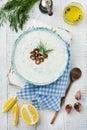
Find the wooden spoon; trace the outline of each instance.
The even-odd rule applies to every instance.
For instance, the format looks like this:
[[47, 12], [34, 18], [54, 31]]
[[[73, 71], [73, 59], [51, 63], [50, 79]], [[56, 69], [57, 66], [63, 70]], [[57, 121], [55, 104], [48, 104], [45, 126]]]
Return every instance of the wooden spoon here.
[[[62, 106], [65, 102], [65, 100], [71, 87], [72, 83], [80, 78], [82, 74], [81, 70], [78, 68], [73, 68], [70, 73], [70, 82], [66, 90], [65, 97], [64, 96], [61, 100], [61, 105], [59, 106], [63, 107]], [[56, 111], [50, 123], [51, 124], [53, 124], [59, 112], [60, 111]]]

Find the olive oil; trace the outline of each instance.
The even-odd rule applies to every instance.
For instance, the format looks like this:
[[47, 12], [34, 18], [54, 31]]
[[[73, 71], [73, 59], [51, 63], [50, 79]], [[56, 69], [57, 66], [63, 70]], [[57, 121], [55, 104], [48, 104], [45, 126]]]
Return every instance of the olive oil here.
[[82, 7], [79, 3], [75, 2], [73, 2], [70, 4], [66, 7], [65, 7], [63, 15], [64, 21], [69, 24], [73, 24], [78, 23], [81, 19], [82, 21], [83, 15], [83, 11]]

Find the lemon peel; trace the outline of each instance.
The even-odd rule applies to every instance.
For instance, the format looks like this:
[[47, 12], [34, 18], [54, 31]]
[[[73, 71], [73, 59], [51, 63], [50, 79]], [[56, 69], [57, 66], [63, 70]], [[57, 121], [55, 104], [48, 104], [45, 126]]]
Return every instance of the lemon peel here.
[[13, 96], [15, 97], [10, 97], [4, 104], [2, 110], [2, 112], [8, 112], [13, 106], [17, 101], [17, 96]]
[[19, 115], [19, 109], [18, 104], [15, 104], [12, 109], [11, 114], [12, 119], [12, 123], [15, 127], [18, 123]]

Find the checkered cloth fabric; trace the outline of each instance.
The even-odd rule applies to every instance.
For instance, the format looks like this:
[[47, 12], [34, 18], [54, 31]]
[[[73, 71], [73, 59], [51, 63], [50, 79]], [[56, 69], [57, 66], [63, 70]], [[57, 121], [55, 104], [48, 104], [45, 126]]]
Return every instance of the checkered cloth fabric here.
[[70, 51], [68, 47], [68, 52], [69, 56], [67, 65], [65, 70], [63, 74], [59, 79], [52, 83], [48, 85], [42, 86], [38, 86], [31, 84], [27, 84], [23, 86], [25, 87], [21, 88], [21, 89], [18, 93], [17, 91], [17, 96], [22, 99], [26, 100], [30, 102], [32, 102], [32, 103], [37, 109], [41, 109], [43, 108], [52, 110], [56, 111], [60, 109], [60, 106], [61, 98], [64, 97], [67, 86], [69, 76], [70, 66]]

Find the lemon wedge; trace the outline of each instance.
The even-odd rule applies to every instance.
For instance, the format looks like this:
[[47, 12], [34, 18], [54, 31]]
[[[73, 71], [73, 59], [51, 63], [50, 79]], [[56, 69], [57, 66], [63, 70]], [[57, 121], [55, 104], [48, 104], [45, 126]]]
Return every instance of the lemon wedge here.
[[11, 114], [12, 119], [12, 123], [15, 127], [18, 123], [19, 115], [19, 108], [17, 104], [15, 104], [12, 109]]
[[10, 97], [5, 103], [2, 109], [2, 112], [8, 112], [13, 106], [16, 102], [17, 101], [17, 97], [16, 96], [14, 97]]
[[24, 122], [29, 125], [33, 125], [37, 123], [39, 119], [39, 117], [37, 109], [31, 104], [23, 103], [23, 104], [20, 111], [21, 112], [21, 116]]

